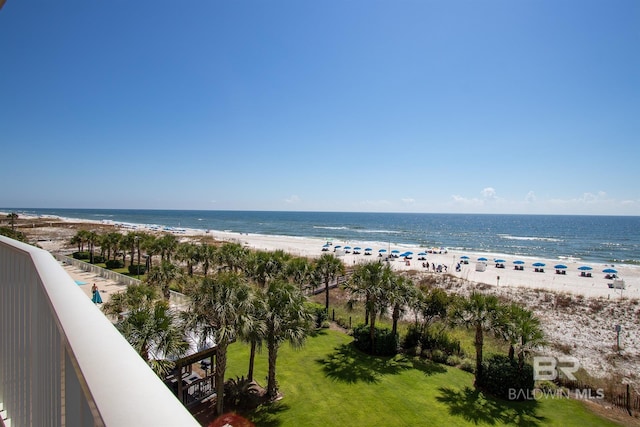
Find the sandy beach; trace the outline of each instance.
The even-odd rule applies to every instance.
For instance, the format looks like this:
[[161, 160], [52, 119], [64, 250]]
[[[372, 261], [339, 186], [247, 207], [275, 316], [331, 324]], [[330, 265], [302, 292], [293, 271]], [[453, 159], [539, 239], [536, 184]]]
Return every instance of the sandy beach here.
[[[204, 239], [239, 243], [248, 248], [269, 251], [280, 249], [294, 255], [315, 258], [325, 253], [334, 253], [348, 266], [387, 258], [391, 251], [412, 252], [411, 259], [388, 258], [393, 270], [408, 272], [415, 278], [439, 276], [435, 282], [450, 291], [464, 294], [477, 289], [519, 302], [535, 312], [542, 322], [549, 344], [544, 350], [545, 354], [557, 356], [567, 354], [577, 357], [586, 371], [594, 377], [620, 376], [623, 381], [639, 386], [638, 373], [640, 369], [640, 269], [636, 266], [589, 263], [567, 259], [534, 259], [487, 253], [468, 253], [412, 247], [392, 244], [382, 248], [373, 242], [335, 241], [330, 242], [320, 239], [181, 229], [175, 234], [182, 241]], [[51, 252], [72, 252], [75, 248], [68, 243], [79, 227], [108, 230], [118, 228], [121, 232], [138, 231], [161, 233], [141, 226], [51, 218], [49, 222], [31, 230], [23, 229], [30, 237], [36, 236], [38, 245]], [[112, 293], [122, 290], [123, 286], [69, 266], [64, 266], [73, 279], [87, 284], [78, 286], [89, 298], [91, 284], [95, 282], [100, 290], [103, 300], [107, 301]], [[618, 278], [624, 280], [625, 290], [608, 287], [614, 280], [605, 278], [603, 269], [615, 268]], [[615, 324], [622, 326], [620, 354], [615, 349]], [[345, 253], [344, 246], [361, 247], [361, 254]], [[565, 274], [556, 274], [556, 264], [566, 264]], [[583, 276], [579, 267], [591, 267], [591, 277]], [[543, 272], [537, 271], [533, 263], [544, 263]], [[498, 268], [494, 261], [500, 257], [505, 268]], [[522, 269], [514, 269], [516, 260], [523, 261]], [[364, 248], [371, 248], [371, 255], [365, 255]], [[483, 264], [484, 269], [477, 269], [478, 263]], [[468, 264], [460, 263], [467, 256]], [[421, 252], [427, 252], [422, 260]], [[486, 262], [477, 261], [484, 257]]]

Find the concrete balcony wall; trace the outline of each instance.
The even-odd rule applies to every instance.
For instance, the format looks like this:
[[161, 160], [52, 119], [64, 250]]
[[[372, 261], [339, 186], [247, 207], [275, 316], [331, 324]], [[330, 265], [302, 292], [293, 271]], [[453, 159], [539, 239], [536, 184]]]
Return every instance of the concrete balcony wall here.
[[197, 422], [139, 356], [101, 312], [83, 293], [55, 259], [46, 251], [0, 236], [0, 409], [5, 424], [12, 427], [35, 426], [198, 426]]

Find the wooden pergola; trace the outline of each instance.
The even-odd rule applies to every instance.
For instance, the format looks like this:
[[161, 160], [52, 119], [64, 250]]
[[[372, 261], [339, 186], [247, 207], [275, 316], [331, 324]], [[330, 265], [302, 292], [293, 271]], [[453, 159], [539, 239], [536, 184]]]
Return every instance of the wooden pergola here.
[[[186, 407], [199, 402], [215, 394], [215, 379], [214, 370], [217, 353], [217, 346], [214, 346], [181, 358], [175, 361], [175, 366], [171, 374], [165, 378], [165, 382], [172, 390], [176, 396]], [[202, 368], [205, 372], [204, 378], [193, 372], [192, 364], [200, 363]]]

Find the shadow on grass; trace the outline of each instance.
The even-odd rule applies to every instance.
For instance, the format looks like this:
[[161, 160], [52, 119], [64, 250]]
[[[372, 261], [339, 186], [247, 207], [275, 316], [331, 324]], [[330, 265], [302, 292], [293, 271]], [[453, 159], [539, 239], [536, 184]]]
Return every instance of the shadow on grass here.
[[483, 395], [481, 391], [467, 387], [459, 391], [448, 387], [442, 387], [438, 389], [442, 394], [435, 399], [447, 405], [452, 416], [458, 416], [469, 422], [476, 424], [494, 425], [498, 423], [530, 427], [542, 426], [546, 421], [545, 417], [536, 415], [538, 405], [538, 401], [510, 402]]
[[375, 383], [379, 382], [379, 377], [385, 375], [393, 375], [409, 369], [415, 368], [409, 359], [399, 355], [394, 357], [378, 357], [365, 354], [359, 351], [350, 344], [345, 344], [340, 346], [332, 353], [321, 359], [317, 359], [316, 362], [321, 364], [326, 376], [337, 381], [349, 383], [365, 382], [368, 383]]
[[279, 414], [290, 409], [288, 405], [280, 401], [272, 402], [263, 404], [254, 410], [243, 414], [241, 414], [252, 421], [256, 426], [265, 427], [275, 427], [279, 426], [283, 423], [279, 418]]
[[442, 373], [446, 373], [447, 369], [442, 365], [431, 360], [426, 359], [412, 358], [412, 366], [413, 368], [422, 372], [427, 376], [430, 376], [436, 374]]

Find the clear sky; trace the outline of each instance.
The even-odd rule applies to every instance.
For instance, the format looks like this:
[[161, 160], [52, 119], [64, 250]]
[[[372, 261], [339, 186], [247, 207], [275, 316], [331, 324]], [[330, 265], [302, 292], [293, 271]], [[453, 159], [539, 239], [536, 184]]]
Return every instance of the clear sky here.
[[0, 14], [0, 207], [200, 209], [587, 214], [640, 215], [640, 1], [636, 0], [452, 0], [231, 1], [219, 0], [149, 1], [100, 0], [8, 0]]

